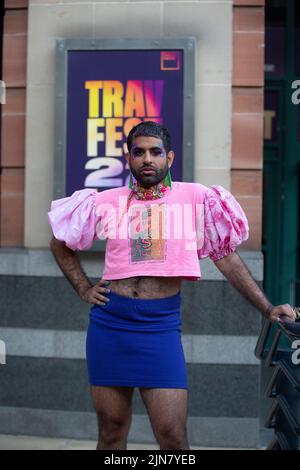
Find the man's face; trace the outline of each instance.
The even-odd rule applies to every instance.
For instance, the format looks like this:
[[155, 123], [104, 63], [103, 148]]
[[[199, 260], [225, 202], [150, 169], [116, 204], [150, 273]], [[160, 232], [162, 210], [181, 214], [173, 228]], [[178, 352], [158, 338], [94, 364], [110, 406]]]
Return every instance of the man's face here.
[[130, 154], [126, 154], [126, 159], [133, 175], [136, 179], [143, 187], [148, 188], [161, 182], [167, 175], [169, 167], [171, 167], [174, 157], [174, 153], [172, 150], [167, 154], [161, 139], [154, 137], [138, 136], [133, 141]]

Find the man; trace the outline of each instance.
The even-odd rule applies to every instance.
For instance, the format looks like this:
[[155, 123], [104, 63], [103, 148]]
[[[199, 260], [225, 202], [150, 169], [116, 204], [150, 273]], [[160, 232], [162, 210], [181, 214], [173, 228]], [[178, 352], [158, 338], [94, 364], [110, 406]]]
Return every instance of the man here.
[[[97, 449], [125, 449], [132, 416], [132, 396], [135, 385], [139, 388], [148, 413], [154, 434], [161, 449], [189, 449], [187, 429], [188, 391], [185, 366], [180, 337], [180, 292], [182, 279], [200, 280], [199, 259], [209, 256], [234, 287], [272, 322], [278, 321], [281, 315], [295, 320], [295, 314], [290, 304], [272, 306], [234, 249], [248, 237], [248, 224], [243, 210], [231, 194], [220, 186], [209, 188], [196, 183], [171, 182], [170, 171], [175, 155], [171, 148], [170, 136], [167, 129], [153, 122], [145, 122], [133, 127], [127, 138], [128, 153], [126, 157], [131, 173], [131, 186], [102, 191], [84, 190], [75, 192], [72, 196], [53, 202], [49, 217], [54, 236], [51, 242], [51, 249], [60, 267], [82, 300], [92, 305], [87, 340], [87, 361], [92, 395], [99, 426], [99, 440]], [[160, 222], [157, 236], [153, 238], [148, 229], [154, 223], [154, 209], [167, 208], [172, 205], [193, 207], [191, 223], [176, 222], [175, 230], [183, 225], [197, 229], [196, 202], [204, 208], [204, 239], [191, 239], [185, 233], [181, 237], [163, 236]], [[83, 271], [75, 253], [75, 249], [85, 249], [104, 233], [105, 206], [107, 223], [112, 221], [116, 209], [118, 228], [125, 223], [125, 238], [112, 236], [112, 229], [107, 237], [105, 268], [102, 278], [93, 286]], [[131, 224], [134, 220], [129, 210], [133, 200], [142, 213], [138, 226], [143, 226], [140, 232]], [[127, 204], [125, 208], [116, 199], [126, 195]], [[165, 212], [161, 211], [163, 223], [171, 224]], [[147, 220], [144, 226], [145, 213]]]

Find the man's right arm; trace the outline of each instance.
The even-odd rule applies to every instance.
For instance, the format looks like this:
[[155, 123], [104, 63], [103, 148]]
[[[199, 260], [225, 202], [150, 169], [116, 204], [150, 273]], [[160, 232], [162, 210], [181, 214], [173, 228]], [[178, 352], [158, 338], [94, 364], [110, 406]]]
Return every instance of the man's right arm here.
[[50, 243], [50, 248], [54, 256], [56, 261], [63, 273], [79, 296], [83, 300], [89, 303], [102, 305], [106, 303], [105, 300], [109, 300], [100, 293], [104, 293], [108, 290], [104, 287], [100, 287], [109, 284], [109, 282], [102, 279], [100, 279], [94, 287], [86, 275], [82, 267], [75, 251], [68, 248], [63, 241], [59, 241], [53, 236]]

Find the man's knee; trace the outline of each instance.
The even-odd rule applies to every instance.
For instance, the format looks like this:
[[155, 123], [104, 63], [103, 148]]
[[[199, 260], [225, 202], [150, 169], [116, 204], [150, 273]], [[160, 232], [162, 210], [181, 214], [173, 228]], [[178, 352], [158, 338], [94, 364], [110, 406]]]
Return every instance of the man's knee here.
[[124, 439], [128, 434], [130, 426], [131, 420], [131, 415], [125, 416], [118, 416], [106, 414], [107, 415], [99, 415], [98, 413], [99, 431], [100, 439], [108, 444], [111, 444], [120, 440]]
[[168, 443], [176, 447], [181, 445], [187, 442], [187, 430], [184, 424], [180, 425], [173, 423], [161, 423], [156, 430], [156, 436], [159, 442], [164, 443]]
[[104, 423], [106, 424], [99, 425], [99, 441], [100, 441], [107, 446], [110, 446], [122, 442], [126, 442], [130, 426], [130, 421], [109, 420]]

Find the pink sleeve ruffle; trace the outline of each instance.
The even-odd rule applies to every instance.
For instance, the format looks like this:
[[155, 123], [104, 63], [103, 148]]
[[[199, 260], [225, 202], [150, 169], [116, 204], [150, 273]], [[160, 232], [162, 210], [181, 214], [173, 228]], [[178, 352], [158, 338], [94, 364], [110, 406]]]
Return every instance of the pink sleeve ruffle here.
[[56, 239], [65, 242], [66, 246], [73, 250], [82, 250], [90, 248], [96, 236], [96, 224], [99, 218], [96, 214], [95, 198], [97, 191], [90, 189], [77, 190], [70, 196], [52, 201], [51, 205], [51, 209], [48, 213], [48, 221], [52, 228], [53, 233]]
[[247, 218], [241, 206], [229, 191], [219, 185], [212, 185], [206, 193], [204, 200], [204, 230], [203, 245], [198, 251], [198, 258], [201, 259], [208, 256], [214, 261], [224, 257], [236, 250], [234, 249], [249, 237], [249, 227]]

